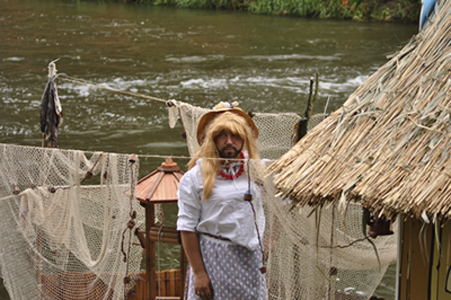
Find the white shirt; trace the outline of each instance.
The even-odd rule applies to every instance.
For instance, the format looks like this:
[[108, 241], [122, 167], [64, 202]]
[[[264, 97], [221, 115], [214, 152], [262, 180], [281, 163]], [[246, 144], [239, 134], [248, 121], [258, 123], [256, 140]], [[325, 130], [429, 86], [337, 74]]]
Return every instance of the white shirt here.
[[179, 184], [178, 195], [178, 210], [177, 230], [182, 231], [198, 232], [205, 233], [229, 239], [232, 242], [252, 250], [258, 249], [259, 244], [256, 226], [256, 219], [258, 220], [259, 230], [260, 236], [263, 237], [264, 224], [264, 216], [261, 198], [256, 190], [255, 185], [251, 184], [251, 192], [254, 196], [252, 201], [258, 218], [255, 217], [250, 203], [244, 200], [244, 195], [248, 189], [248, 177], [246, 171], [236, 179], [226, 179], [219, 175], [216, 176], [215, 183], [209, 198], [202, 202], [203, 192], [203, 179], [200, 168], [200, 160], [198, 160], [197, 165], [185, 173]]

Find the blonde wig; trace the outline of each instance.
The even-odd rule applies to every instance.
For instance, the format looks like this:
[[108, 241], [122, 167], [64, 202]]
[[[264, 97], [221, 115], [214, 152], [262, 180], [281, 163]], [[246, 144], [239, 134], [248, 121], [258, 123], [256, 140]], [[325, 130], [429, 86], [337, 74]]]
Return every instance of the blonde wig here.
[[234, 134], [239, 135], [243, 140], [243, 150], [247, 150], [250, 159], [257, 159], [259, 158], [256, 145], [256, 139], [254, 131], [251, 129], [247, 121], [240, 115], [231, 111], [228, 111], [218, 114], [205, 128], [204, 138], [199, 150], [188, 164], [189, 170], [196, 165], [196, 161], [200, 158], [202, 159], [200, 167], [203, 178], [203, 202], [210, 196], [215, 180], [216, 174], [218, 173], [222, 160], [219, 155], [219, 152], [216, 146], [215, 139], [220, 132], [224, 130], [228, 130]]

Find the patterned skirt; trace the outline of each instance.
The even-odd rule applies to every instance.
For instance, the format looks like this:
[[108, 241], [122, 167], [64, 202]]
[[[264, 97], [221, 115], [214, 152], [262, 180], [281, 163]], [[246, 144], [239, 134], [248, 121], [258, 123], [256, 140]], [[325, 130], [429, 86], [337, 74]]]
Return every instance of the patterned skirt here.
[[[262, 265], [262, 255], [260, 249], [252, 251], [229, 241], [220, 240], [203, 234], [199, 234], [199, 240], [202, 256], [207, 273], [209, 275], [213, 288], [213, 296], [214, 300], [265, 300], [266, 296], [266, 283], [264, 275], [258, 270]], [[189, 265], [187, 275], [185, 298], [187, 300], [200, 300], [201, 298], [195, 295], [194, 286], [194, 274]]]

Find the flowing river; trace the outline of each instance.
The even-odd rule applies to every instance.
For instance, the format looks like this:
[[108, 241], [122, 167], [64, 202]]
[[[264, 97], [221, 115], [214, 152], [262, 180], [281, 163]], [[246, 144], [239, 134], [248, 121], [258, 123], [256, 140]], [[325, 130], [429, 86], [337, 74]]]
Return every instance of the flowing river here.
[[[108, 87], [163, 99], [175, 99], [198, 106], [211, 107], [220, 101], [238, 101], [245, 110], [252, 108], [257, 112], [289, 112], [304, 113], [309, 90], [309, 79], [319, 73], [319, 98], [314, 107], [314, 113], [322, 113], [329, 98], [328, 113], [340, 107], [350, 94], [369, 76], [387, 61], [387, 57], [405, 44], [417, 31], [417, 24], [370, 23], [264, 16], [245, 13], [214, 10], [189, 10], [140, 4], [102, 3], [97, 1], [29, 0], [0, 0], [0, 90], [1, 94], [0, 143], [40, 146], [42, 137], [39, 124], [39, 107], [47, 76], [47, 65], [58, 58], [56, 64], [58, 72], [93, 83], [95, 86], [59, 80], [58, 89], [64, 113], [64, 121], [60, 130], [60, 148], [158, 155], [188, 156], [185, 140], [181, 138], [182, 128], [169, 129], [167, 111], [163, 102], [112, 92], [99, 87]], [[393, 300], [395, 272], [391, 268], [376, 292], [378, 296]], [[178, 250], [163, 246], [160, 252], [162, 269], [177, 267]], [[152, 171], [163, 161], [160, 157], [141, 160], [140, 178]], [[0, 299], [9, 299], [3, 287], [0, 287]], [[183, 169], [187, 161], [182, 159], [177, 162]], [[169, 213], [168, 222], [174, 222], [174, 213]]]

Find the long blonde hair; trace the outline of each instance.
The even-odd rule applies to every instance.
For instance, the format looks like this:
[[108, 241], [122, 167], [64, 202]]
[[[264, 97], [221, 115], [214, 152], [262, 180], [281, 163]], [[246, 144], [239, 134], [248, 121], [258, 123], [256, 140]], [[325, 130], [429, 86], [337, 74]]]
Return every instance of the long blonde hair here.
[[250, 159], [257, 159], [259, 158], [256, 145], [256, 138], [254, 132], [243, 117], [236, 113], [230, 112], [223, 112], [216, 117], [205, 127], [205, 137], [198, 151], [188, 164], [189, 169], [193, 168], [196, 164], [196, 161], [200, 158], [202, 159], [200, 167], [203, 178], [203, 197], [202, 201], [205, 201], [210, 195], [215, 182], [215, 178], [221, 164], [221, 160], [215, 142], [215, 138], [221, 131], [226, 130], [238, 135], [243, 139], [243, 150], [247, 150]]

